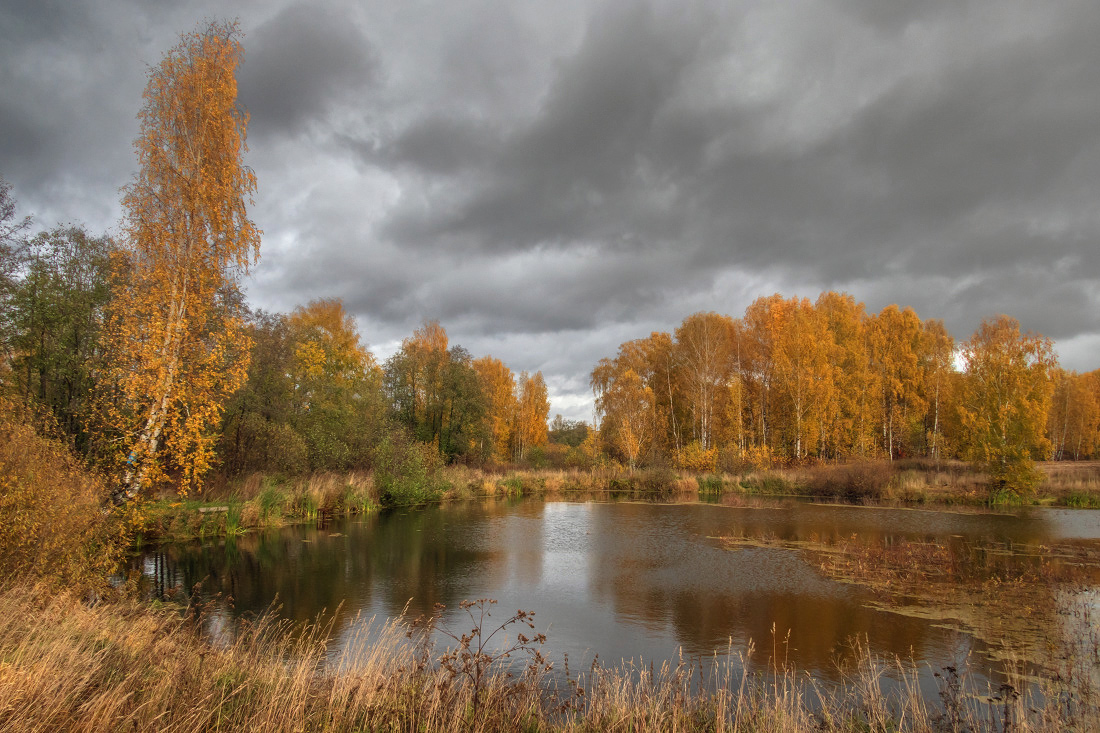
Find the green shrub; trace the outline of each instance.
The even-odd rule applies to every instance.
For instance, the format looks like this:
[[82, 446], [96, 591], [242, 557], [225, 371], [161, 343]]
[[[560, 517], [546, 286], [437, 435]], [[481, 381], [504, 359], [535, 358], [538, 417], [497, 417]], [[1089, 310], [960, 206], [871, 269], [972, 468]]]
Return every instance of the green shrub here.
[[721, 493], [724, 487], [724, 483], [721, 477], [715, 474], [699, 475], [696, 479], [700, 493], [709, 493], [714, 494]]
[[379, 490], [380, 499], [382, 506], [398, 506], [422, 504], [440, 500], [443, 488], [439, 475], [440, 465], [438, 453], [433, 446], [416, 442], [399, 430], [394, 430], [383, 437], [376, 447], [374, 454], [374, 479]]

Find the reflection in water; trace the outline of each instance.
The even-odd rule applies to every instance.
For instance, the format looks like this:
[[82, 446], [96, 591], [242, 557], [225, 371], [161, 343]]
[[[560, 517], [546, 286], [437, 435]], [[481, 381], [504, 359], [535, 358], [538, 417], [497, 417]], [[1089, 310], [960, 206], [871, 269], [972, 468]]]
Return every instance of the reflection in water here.
[[765, 666], [774, 654], [827, 680], [853, 638], [866, 637], [874, 653], [910, 657], [933, 668], [956, 663], [979, 645], [966, 635], [941, 628], [928, 620], [875, 610], [868, 589], [827, 579], [800, 553], [774, 546], [726, 549], [718, 538], [730, 535], [774, 540], [827, 543], [854, 537], [883, 544], [963, 538], [993, 546], [1037, 547], [1064, 540], [1094, 543], [1099, 525], [1096, 512], [1030, 512], [1016, 516], [828, 506], [790, 502], [750, 508], [708, 505], [586, 504], [517, 501], [474, 503], [373, 515], [319, 528], [300, 526], [250, 535], [219, 545], [170, 546], [150, 553], [140, 563], [155, 595], [187, 594], [200, 581], [202, 596], [217, 599], [224, 614], [262, 613], [274, 604], [281, 616], [296, 622], [331, 618], [337, 645], [357, 618], [428, 614], [438, 602], [449, 607], [445, 622], [465, 626], [456, 615], [460, 601], [495, 597], [502, 618], [518, 608], [536, 611], [536, 624], [548, 633], [550, 654], [567, 653], [577, 669], [598, 653], [605, 664], [621, 659], [665, 660], [681, 651], [689, 658], [744, 649], [752, 639], [758, 648], [755, 663]]

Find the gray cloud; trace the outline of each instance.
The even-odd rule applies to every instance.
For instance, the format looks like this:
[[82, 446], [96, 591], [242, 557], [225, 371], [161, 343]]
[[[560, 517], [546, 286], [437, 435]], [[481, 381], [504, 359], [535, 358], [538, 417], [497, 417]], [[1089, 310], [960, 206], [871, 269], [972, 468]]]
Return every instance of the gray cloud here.
[[297, 3], [287, 7], [249, 34], [245, 60], [240, 71], [239, 94], [242, 104], [250, 110], [252, 133], [260, 135], [279, 133], [289, 135], [303, 132], [310, 122], [324, 118], [334, 105], [352, 102], [370, 87], [376, 73], [370, 43], [346, 14], [338, 14], [333, 8], [312, 3]]

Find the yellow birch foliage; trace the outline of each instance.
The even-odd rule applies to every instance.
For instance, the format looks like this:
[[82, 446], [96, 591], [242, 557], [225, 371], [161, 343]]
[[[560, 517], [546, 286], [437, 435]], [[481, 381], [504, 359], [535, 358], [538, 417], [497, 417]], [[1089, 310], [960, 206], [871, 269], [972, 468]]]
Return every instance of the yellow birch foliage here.
[[1053, 388], [1049, 374], [1056, 364], [1051, 340], [1036, 334], [1021, 334], [1017, 320], [1004, 315], [982, 321], [978, 331], [961, 346], [965, 372], [959, 409], [967, 443], [968, 456], [989, 471], [994, 489], [1033, 490], [1040, 478], [1032, 463], [1033, 457], [1045, 457], [1050, 448], [1045, 435]]
[[814, 307], [825, 321], [831, 340], [829, 359], [834, 387], [824, 409], [824, 430], [827, 455], [832, 457], [869, 456], [874, 450], [875, 442], [874, 419], [877, 389], [876, 375], [872, 368], [869, 351], [868, 320], [863, 303], [859, 303], [849, 294], [829, 291], [820, 295]]
[[709, 450], [714, 444], [720, 416], [723, 411], [721, 405], [730, 378], [733, 344], [731, 337], [733, 323], [728, 316], [712, 312], [689, 315], [675, 331], [676, 356], [692, 418], [692, 437], [699, 442], [704, 450]]
[[115, 288], [107, 326], [108, 358], [101, 418], [115, 437], [109, 456], [122, 480], [113, 497], [117, 503], [132, 499], [141, 489], [170, 474], [181, 494], [198, 487], [213, 458], [215, 434], [225, 400], [246, 380], [249, 342], [234, 308], [238, 279], [256, 259], [261, 235], [245, 211], [257, 184], [253, 172], [243, 164], [247, 116], [238, 106], [235, 74], [243, 56], [236, 23], [215, 23], [185, 36], [148, 75], [139, 138], [134, 142], [140, 169], [125, 191], [122, 254], [128, 275]]
[[1057, 368], [1052, 376], [1053, 396], [1048, 422], [1048, 434], [1052, 447], [1052, 459], [1057, 460], [1076, 460], [1093, 455], [1100, 438], [1100, 404], [1097, 392], [1097, 372], [1083, 375]]
[[486, 407], [485, 422], [491, 445], [487, 452], [492, 459], [499, 462], [507, 462], [511, 436], [513, 416], [516, 411], [515, 381], [512, 371], [501, 361], [489, 355], [473, 361], [472, 365], [477, 372], [482, 392], [485, 398]]
[[919, 357], [923, 338], [921, 320], [911, 308], [900, 309], [895, 305], [888, 305], [869, 321], [869, 338], [871, 358], [880, 391], [880, 413], [878, 418], [881, 432], [881, 447], [891, 461], [897, 457], [908, 441], [911, 423], [918, 417], [922, 420], [926, 406], [922, 398], [923, 388]]
[[520, 374], [517, 386], [517, 407], [512, 434], [513, 438], [513, 451], [517, 459], [523, 460], [531, 448], [542, 446], [548, 444], [548, 431], [547, 422], [550, 406], [546, 384], [540, 370], [531, 376], [525, 371]]
[[311, 301], [306, 307], [299, 307], [289, 316], [288, 323], [296, 335], [295, 358], [295, 367], [299, 372], [299, 383], [306, 379], [312, 380], [325, 379], [338, 386], [356, 385], [359, 381], [374, 374], [378, 368], [370, 351], [361, 345], [358, 330], [354, 319], [344, 308], [340, 299], [319, 299]]

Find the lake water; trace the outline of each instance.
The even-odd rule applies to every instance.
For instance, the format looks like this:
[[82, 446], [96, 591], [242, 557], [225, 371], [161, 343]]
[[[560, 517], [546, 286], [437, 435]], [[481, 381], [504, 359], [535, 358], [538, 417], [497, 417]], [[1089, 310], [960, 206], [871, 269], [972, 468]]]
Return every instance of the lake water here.
[[[557, 661], [566, 652], [574, 669], [586, 666], [597, 652], [604, 665], [626, 660], [654, 662], [744, 651], [751, 639], [757, 648], [752, 662], [764, 669], [774, 653], [821, 680], [836, 679], [836, 664], [856, 638], [864, 638], [876, 654], [912, 658], [929, 670], [962, 663], [970, 655], [981, 661], [988, 649], [973, 636], [926, 619], [875, 608], [870, 590], [826, 578], [803, 553], [777, 547], [728, 548], [719, 538], [730, 536], [829, 543], [854, 537], [886, 543], [917, 540], [947, 542], [963, 540], [1038, 556], [1051, 548], [1100, 545], [1100, 511], [1035, 509], [1003, 514], [824, 505], [791, 501], [745, 506], [714, 504], [579, 503], [520, 500], [467, 503], [376, 514], [314, 526], [293, 526], [212, 544], [173, 545], [149, 552], [138, 561], [155, 594], [187, 593], [197, 583], [220, 610], [210, 618], [224, 631], [238, 615], [262, 612], [276, 604], [280, 615], [297, 621], [330, 618], [337, 649], [365, 618], [430, 613], [436, 602], [448, 606], [444, 622], [464, 630], [470, 625], [456, 616], [460, 601], [491, 597], [499, 602], [493, 617], [503, 619], [516, 609], [535, 611], [536, 626], [549, 637], [545, 649]], [[1051, 607], [1051, 621], [1061, 623]]]

